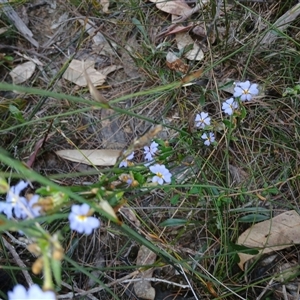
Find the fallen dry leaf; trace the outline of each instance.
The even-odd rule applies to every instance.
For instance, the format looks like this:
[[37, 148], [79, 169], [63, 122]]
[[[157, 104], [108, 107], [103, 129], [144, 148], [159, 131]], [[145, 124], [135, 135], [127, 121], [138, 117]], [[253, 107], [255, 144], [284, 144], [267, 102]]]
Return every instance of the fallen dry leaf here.
[[138, 220], [136, 215], [133, 210], [129, 207], [126, 207], [122, 206], [124, 207], [120, 207], [119, 212], [135, 225], [136, 227], [140, 227], [140, 225], [141, 225], [139, 220]]
[[112, 166], [116, 163], [118, 158], [120, 155], [120, 150], [107, 149], [93, 150], [70, 150], [66, 149], [68, 150], [62, 150], [56, 151], [56, 154], [62, 158], [68, 160], [89, 165], [102, 166]]
[[195, 43], [188, 33], [177, 33], [175, 36], [175, 37], [177, 44], [178, 49], [181, 50], [186, 47], [190, 45], [193, 45], [193, 49], [185, 53], [184, 55], [187, 59], [192, 60], [200, 61], [201, 60], [204, 58], [204, 54], [202, 50], [200, 49], [199, 45]]
[[109, 66], [108, 66], [99, 70], [99, 72], [102, 72], [100, 73], [106, 76], [111, 73], [124, 67], [120, 65], [111, 65]]
[[79, 60], [74, 59], [70, 63], [67, 69], [63, 75], [63, 78], [72, 82], [79, 86], [83, 87], [87, 87], [87, 82], [84, 75], [84, 70], [85, 70], [94, 86], [102, 85], [105, 82], [106, 76], [94, 69], [94, 62], [92, 61], [85, 61], [84, 64]]
[[100, 3], [102, 7], [102, 11], [105, 13], [109, 12], [108, 11], [109, 5], [109, 0], [100, 0]]
[[180, 0], [168, 1], [154, 0], [150, 0], [151, 2], [156, 3], [156, 7], [160, 10], [173, 15], [182, 16], [187, 15], [191, 12], [192, 8], [188, 6], [185, 2]]
[[287, 248], [295, 244], [300, 244], [300, 237], [299, 233], [300, 229], [300, 216], [296, 211], [292, 210], [283, 213], [269, 220], [264, 221], [256, 224], [242, 233], [238, 239], [237, 244], [245, 246], [251, 248], [263, 248], [257, 255], [253, 255], [241, 253], [238, 254], [240, 258], [239, 267], [244, 271], [244, 263], [252, 258], [262, 254], [268, 253], [279, 250]]
[[[136, 294], [139, 298], [152, 300], [155, 299], [155, 289], [151, 286], [151, 282], [142, 279], [147, 278], [152, 278], [153, 273], [153, 269], [151, 268], [144, 271], [141, 271], [140, 274], [141, 280], [137, 282], [134, 283], [134, 290]], [[156, 260], [156, 254], [150, 250], [146, 247], [142, 245], [139, 250], [137, 257], [136, 265], [138, 266], [149, 265], [153, 264]]]
[[72, 82], [79, 86], [86, 87], [88, 83], [86, 79], [85, 72], [88, 76], [91, 82], [94, 86], [98, 86], [102, 85], [105, 81], [108, 74], [122, 67], [120, 66], [113, 65], [102, 69], [102, 70], [97, 71], [94, 67], [95, 62], [90, 60], [83, 62], [79, 60], [73, 59], [69, 65], [67, 69], [63, 75], [63, 78]]
[[166, 31], [168, 32], [164, 34], [164, 36], [168, 36], [169, 35], [178, 33], [187, 32], [191, 30], [192, 27], [193, 29], [193, 25], [184, 26], [178, 25], [169, 31]]
[[24, 82], [30, 78], [33, 74], [35, 70], [36, 66], [36, 64], [30, 61], [24, 63], [19, 65], [16, 67], [9, 73], [12, 78], [14, 84], [20, 84]]
[[[89, 89], [91, 96], [92, 94], [93, 99], [99, 102], [104, 104], [108, 104], [108, 102], [106, 98], [100, 93], [91, 81], [88, 74], [87, 73], [85, 69], [84, 70], [84, 75]], [[84, 65], [82, 61], [83, 66], [82, 66], [84, 69]]]
[[173, 53], [169, 51], [167, 54], [166, 59], [166, 63], [167, 67], [171, 69], [172, 70], [178, 71], [184, 73], [184, 74], [188, 72], [189, 66], [186, 64]]
[[94, 51], [98, 51], [100, 56], [100, 54], [109, 55], [116, 55], [115, 49], [117, 49], [117, 44], [113, 41], [108, 42], [107, 40], [101, 32], [99, 32], [98, 28], [95, 24], [94, 22], [89, 19], [85, 21], [80, 19], [78, 21], [84, 26], [87, 33], [91, 36], [94, 43], [92, 47]]

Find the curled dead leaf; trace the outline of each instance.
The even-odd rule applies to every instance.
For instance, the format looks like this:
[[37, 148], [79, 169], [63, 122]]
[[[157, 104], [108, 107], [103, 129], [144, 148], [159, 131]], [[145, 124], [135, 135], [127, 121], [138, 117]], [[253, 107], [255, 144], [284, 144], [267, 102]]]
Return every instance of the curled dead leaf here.
[[173, 70], [178, 71], [185, 74], [186, 73], [188, 72], [189, 66], [186, 64], [173, 53], [172, 52], [168, 52], [166, 58], [166, 64], [169, 69]]
[[102, 74], [95, 69], [94, 68], [94, 62], [92, 61], [87, 61], [83, 62], [79, 60], [73, 59], [70, 63], [67, 69], [63, 75], [63, 78], [74, 83], [79, 86], [84, 87], [88, 84], [84, 75], [85, 70], [94, 86], [102, 85], [105, 81], [106, 79], [106, 75]]
[[120, 155], [120, 151], [118, 150], [109, 149], [87, 150], [75, 150], [65, 149], [67, 150], [62, 150], [56, 151], [56, 154], [62, 158], [68, 160], [89, 165], [102, 166], [112, 166], [116, 163], [118, 158]]
[[180, 0], [167, 1], [155, 0], [150, 0], [151, 2], [156, 3], [156, 7], [160, 10], [170, 14], [180, 16], [187, 15], [191, 12], [192, 8], [187, 5], [184, 1]]
[[283, 213], [269, 220], [264, 221], [256, 224], [251, 227], [241, 234], [238, 239], [237, 244], [245, 246], [251, 248], [260, 248], [259, 254], [253, 255], [242, 253], [238, 253], [240, 258], [239, 267], [244, 271], [244, 263], [258, 255], [264, 254], [283, 249], [287, 248], [295, 244], [300, 244], [300, 238], [299, 234], [300, 226], [300, 216], [296, 211], [292, 210]]
[[187, 59], [192, 60], [200, 61], [201, 60], [204, 58], [204, 54], [199, 45], [195, 42], [194, 41], [188, 33], [177, 33], [176, 36], [177, 46], [179, 50], [181, 50], [190, 45], [193, 45], [193, 49], [188, 51], [184, 55]]
[[92, 82], [84, 67], [84, 63], [82, 61], [82, 66], [84, 71], [84, 75], [89, 89], [91, 96], [92, 94], [93, 99], [101, 103], [107, 104], [108, 102], [106, 98], [99, 92]]
[[12, 70], [11, 70], [9, 74], [12, 78], [14, 84], [20, 84], [24, 82], [30, 78], [33, 74], [35, 70], [36, 66], [35, 62], [29, 61], [19, 65]]

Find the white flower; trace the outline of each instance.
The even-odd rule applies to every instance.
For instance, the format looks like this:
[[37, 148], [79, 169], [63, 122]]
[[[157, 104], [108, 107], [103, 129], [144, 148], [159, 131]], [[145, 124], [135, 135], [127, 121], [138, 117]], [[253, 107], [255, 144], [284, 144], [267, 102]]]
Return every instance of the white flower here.
[[195, 121], [196, 125], [194, 126], [198, 127], [203, 128], [208, 125], [210, 125], [210, 121], [211, 119], [208, 115], [208, 113], [202, 112], [199, 114], [201, 115], [197, 114], [196, 115]]
[[237, 83], [235, 88], [234, 89], [234, 97], [240, 97], [241, 101], [249, 101], [251, 100], [253, 96], [258, 95], [259, 92], [257, 86], [258, 88], [258, 84], [251, 84], [250, 81], [245, 81], [247, 82], [241, 82]]
[[154, 165], [149, 167], [150, 171], [156, 175], [152, 178], [152, 182], [155, 183], [157, 182], [160, 186], [161, 185], [165, 182], [170, 184], [172, 175], [169, 171], [165, 166], [165, 165], [156, 164]]
[[33, 284], [27, 291], [23, 285], [18, 284], [14, 287], [13, 291], [8, 292], [8, 300], [55, 300], [56, 298], [55, 293], [52, 291], [43, 291], [37, 284]]
[[225, 113], [229, 115], [231, 115], [235, 112], [233, 111], [238, 108], [238, 103], [232, 98], [229, 99], [224, 102], [223, 102], [222, 106], [222, 110], [224, 110], [224, 114]]
[[158, 150], [158, 143], [157, 143], [153, 141], [150, 146], [151, 147], [145, 146], [144, 147], [145, 160], [150, 161], [154, 158], [153, 157]]
[[70, 228], [80, 233], [84, 233], [88, 235], [91, 234], [93, 230], [100, 227], [100, 222], [97, 218], [89, 216], [90, 207], [85, 203], [81, 205], [73, 205], [71, 209], [71, 213], [70, 213], [68, 218], [70, 222]]
[[132, 152], [132, 153], [120, 162], [119, 166], [120, 168], [122, 167], [126, 167], [128, 166], [128, 162], [134, 158], [134, 152]]
[[214, 133], [210, 132], [209, 132], [208, 136], [207, 133], [204, 133], [201, 137], [201, 138], [206, 141], [204, 141], [204, 145], [208, 146], [215, 141], [215, 138]]
[[36, 217], [40, 215], [39, 209], [40, 211], [41, 207], [35, 205], [39, 199], [39, 195], [33, 195], [29, 202], [25, 197], [20, 196], [20, 193], [28, 186], [28, 182], [21, 181], [16, 185], [11, 187], [6, 196], [6, 202], [0, 202], [0, 212], [2, 212], [6, 215], [9, 220], [14, 216], [19, 219], [24, 219], [28, 217]]

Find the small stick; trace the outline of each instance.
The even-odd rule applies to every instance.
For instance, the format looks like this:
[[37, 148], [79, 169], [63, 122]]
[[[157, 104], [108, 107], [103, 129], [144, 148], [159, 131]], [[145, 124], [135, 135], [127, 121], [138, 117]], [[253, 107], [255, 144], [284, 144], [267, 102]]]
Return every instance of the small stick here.
[[74, 294], [76, 293], [71, 292], [67, 294], [58, 296], [57, 299], [74, 299], [74, 297], [81, 296], [85, 296], [94, 293], [96, 293], [102, 290], [106, 287], [111, 287], [119, 283], [121, 283], [125, 280], [129, 278], [131, 278], [138, 275], [139, 273], [139, 271], [135, 271], [127, 275], [122, 278], [116, 280], [110, 283], [105, 285], [105, 287], [97, 287], [84, 292], [78, 293]]
[[33, 285], [34, 284], [32, 279], [29, 273], [26, 269], [27, 267], [20, 258], [15, 249], [3, 236], [2, 240], [6, 248], [7, 248], [14, 258], [18, 266], [20, 267], [23, 274], [29, 286]]

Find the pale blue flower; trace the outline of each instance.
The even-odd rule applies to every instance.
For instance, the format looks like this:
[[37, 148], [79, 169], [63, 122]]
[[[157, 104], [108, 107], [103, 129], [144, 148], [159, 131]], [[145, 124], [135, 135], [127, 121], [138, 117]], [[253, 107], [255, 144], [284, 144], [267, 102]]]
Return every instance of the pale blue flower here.
[[202, 112], [200, 114], [196, 114], [195, 123], [196, 123], [195, 126], [198, 127], [202, 128], [202, 130], [205, 126], [210, 125], [210, 121], [211, 119], [208, 115], [208, 113]]
[[215, 138], [214, 133], [210, 132], [208, 133], [210, 134], [204, 133], [201, 137], [204, 141], [205, 139], [204, 144], [204, 145], [208, 146], [215, 141]]
[[145, 160], [150, 161], [154, 158], [153, 157], [158, 150], [158, 143], [157, 143], [154, 141], [153, 141], [150, 146], [151, 147], [145, 146], [144, 147]]
[[224, 112], [225, 113], [229, 115], [232, 115], [237, 108], [238, 108], [238, 104], [237, 101], [236, 101], [232, 98], [229, 99], [222, 103], [222, 109]]
[[169, 171], [165, 166], [165, 165], [156, 164], [154, 165], [149, 167], [150, 171], [156, 175], [152, 178], [152, 182], [155, 183], [157, 182], [160, 186], [161, 185], [165, 182], [170, 184], [172, 175]]
[[43, 291], [37, 284], [33, 284], [27, 291], [23, 285], [17, 284], [13, 289], [13, 291], [8, 292], [8, 300], [55, 300], [56, 298], [55, 293], [52, 291]]
[[237, 83], [234, 89], [234, 97], [240, 97], [241, 101], [250, 101], [254, 95], [255, 96], [258, 95], [259, 91], [258, 90], [258, 84], [251, 84], [250, 81], [245, 81], [247, 82], [241, 82]]
[[89, 205], [84, 203], [85, 204], [79, 205], [73, 205], [71, 209], [71, 213], [70, 213], [68, 218], [70, 222], [70, 228], [80, 233], [84, 233], [88, 235], [92, 233], [93, 230], [100, 227], [100, 222], [97, 218], [89, 216], [89, 213], [90, 209]]
[[132, 152], [132, 153], [120, 162], [119, 166], [120, 168], [123, 167], [127, 167], [128, 165], [128, 161], [132, 160], [134, 157], [134, 152]]
[[24, 181], [20, 181], [17, 185], [11, 187], [6, 196], [6, 202], [0, 202], [0, 212], [2, 212], [6, 215], [8, 219], [12, 219], [13, 213], [18, 218], [23, 219], [27, 217], [27, 213], [23, 208], [28, 206], [27, 200], [23, 197], [20, 196], [20, 194], [28, 185], [28, 183]]
[[19, 219], [24, 219], [28, 217], [36, 217], [40, 215], [40, 211], [41, 207], [37, 205], [39, 199], [39, 195], [33, 195], [29, 202], [25, 197], [20, 196], [20, 193], [28, 186], [28, 182], [21, 181], [16, 185], [11, 187], [6, 196], [6, 202], [0, 202], [0, 212], [2, 212], [6, 215], [9, 220], [14, 216]]

